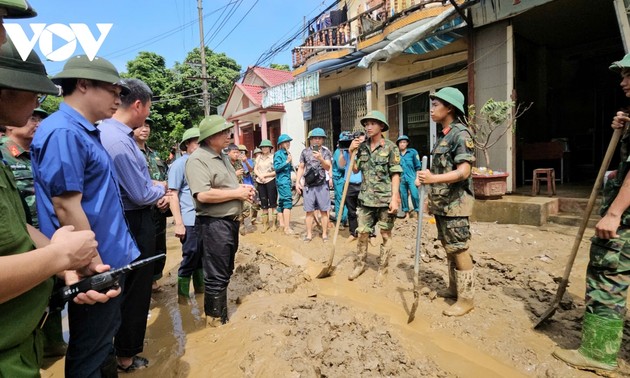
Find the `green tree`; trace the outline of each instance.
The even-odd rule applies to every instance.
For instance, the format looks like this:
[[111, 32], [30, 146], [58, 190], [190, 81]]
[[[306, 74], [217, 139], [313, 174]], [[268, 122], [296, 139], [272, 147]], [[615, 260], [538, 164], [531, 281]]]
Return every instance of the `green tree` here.
[[270, 68], [278, 70], [289, 71], [290, 71], [290, 68], [288, 64], [281, 64], [271, 63], [270, 66]]

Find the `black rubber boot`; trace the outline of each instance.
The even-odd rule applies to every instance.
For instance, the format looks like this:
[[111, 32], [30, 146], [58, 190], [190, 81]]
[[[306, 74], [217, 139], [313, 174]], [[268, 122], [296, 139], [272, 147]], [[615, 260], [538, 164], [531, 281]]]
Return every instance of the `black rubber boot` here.
[[206, 293], [204, 299], [204, 309], [207, 317], [206, 320], [208, 326], [215, 327], [228, 322], [227, 301], [227, 288], [216, 294], [210, 294]]

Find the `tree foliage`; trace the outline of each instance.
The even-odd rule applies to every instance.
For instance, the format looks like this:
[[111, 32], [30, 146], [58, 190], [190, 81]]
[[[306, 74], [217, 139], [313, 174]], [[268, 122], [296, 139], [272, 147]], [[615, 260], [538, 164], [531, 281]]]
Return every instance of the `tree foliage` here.
[[270, 68], [278, 70], [289, 71], [290, 71], [290, 68], [288, 64], [281, 64], [271, 63], [270, 66]]

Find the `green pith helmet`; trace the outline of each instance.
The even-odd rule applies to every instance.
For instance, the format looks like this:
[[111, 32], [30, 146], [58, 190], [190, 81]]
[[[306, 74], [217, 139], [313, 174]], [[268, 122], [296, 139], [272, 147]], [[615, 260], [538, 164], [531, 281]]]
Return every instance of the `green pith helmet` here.
[[183, 133], [182, 140], [179, 146], [180, 150], [184, 151], [188, 148], [187, 147], [185, 143], [186, 142], [191, 139], [198, 138], [199, 138], [200, 134], [200, 130], [196, 127], [191, 127], [193, 128], [188, 129]]
[[113, 64], [103, 58], [97, 57], [90, 61], [86, 55], [78, 55], [68, 60], [65, 64], [62, 71], [53, 77], [53, 81], [57, 83], [62, 79], [66, 78], [79, 79], [86, 79], [100, 81], [120, 86], [122, 89], [121, 95], [129, 94], [129, 89], [121, 83], [121, 79], [117, 70]]
[[322, 128], [315, 128], [308, 133], [308, 138], [306, 139], [309, 139], [313, 137], [320, 137], [327, 138], [327, 136], [325, 132]]
[[366, 121], [369, 120], [375, 120], [381, 122], [383, 125], [382, 131], [387, 131], [389, 128], [385, 115], [381, 112], [376, 110], [371, 110], [373, 111], [368, 112], [365, 116], [361, 118], [360, 123], [361, 121], [361, 125], [365, 126]]
[[408, 142], [409, 142], [409, 140], [408, 136], [404, 135], [402, 135], [396, 140], [396, 144], [397, 144], [401, 141], [404, 140]]
[[7, 38], [7, 42], [0, 47], [0, 87], [26, 91], [37, 93], [54, 95], [58, 96], [60, 92], [59, 88], [48, 78], [45, 67], [35, 52], [31, 51], [26, 61], [23, 61], [10, 38]]
[[292, 139], [289, 135], [285, 134], [281, 134], [278, 139], [277, 144], [279, 145], [285, 142], [291, 142], [292, 140]]
[[233, 123], [227, 121], [222, 117], [218, 115], [211, 115], [202, 120], [199, 125], [199, 140], [200, 142], [209, 137], [232, 127]]
[[620, 61], [613, 62], [609, 68], [611, 70], [617, 73], [619, 73], [624, 69], [630, 69], [630, 54], [626, 54]]
[[248, 151], [246, 146], [242, 144], [239, 144], [238, 146], [238, 150], [241, 151], [247, 152]]
[[37, 16], [37, 13], [30, 5], [26, 0], [0, 0], [0, 8], [6, 8], [7, 14], [4, 18], [8, 19], [19, 18], [29, 18]]
[[441, 89], [437, 92], [429, 96], [432, 99], [437, 98], [442, 100], [452, 105], [457, 109], [463, 114], [465, 114], [464, 105], [464, 96], [461, 91], [455, 88], [451, 87], [446, 87]]
[[266, 139], [262, 140], [259, 146], [260, 148], [264, 147], [268, 147], [273, 148], [273, 146], [270, 140], [269, 139]]
[[45, 119], [49, 114], [49, 113], [40, 107], [38, 107], [33, 110], [33, 115], [38, 115], [43, 119]]
[[155, 125], [154, 124], [154, 121], [149, 117], [146, 118], [144, 123], [149, 124], [151, 126]]
[[261, 154], [262, 152], [263, 151], [259, 148], [255, 148], [253, 152], [254, 156], [258, 155], [256, 154]]
[[363, 126], [359, 124], [360, 125], [356, 125], [353, 127], [352, 134], [355, 135], [361, 134], [365, 135], [365, 130]]

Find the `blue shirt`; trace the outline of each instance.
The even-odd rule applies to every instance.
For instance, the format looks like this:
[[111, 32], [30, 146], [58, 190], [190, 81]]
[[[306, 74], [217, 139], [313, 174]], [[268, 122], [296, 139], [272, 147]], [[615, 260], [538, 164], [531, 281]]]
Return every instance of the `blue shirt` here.
[[195, 209], [191, 192], [185, 177], [185, 166], [189, 156], [188, 154], [184, 154], [172, 163], [168, 173], [168, 187], [178, 191], [178, 195], [182, 217], [183, 223], [186, 226], [194, 226], [195, 222]]
[[338, 161], [339, 157], [343, 150], [339, 148], [334, 151], [333, 155], [332, 168], [333, 179], [335, 180], [344, 179], [345, 171], [346, 173], [345, 167], [340, 167], [338, 163]]
[[400, 156], [400, 164], [403, 170], [402, 179], [408, 182], [414, 184], [416, 177], [416, 171], [422, 170], [420, 158], [418, 153], [415, 149], [411, 148], [407, 148], [404, 154], [401, 151]]
[[[248, 165], [244, 163], [246, 162], [241, 162], [243, 169], [244, 172], [243, 177], [243, 184], [247, 184], [253, 186], [254, 186], [254, 181], [252, 175], [247, 166]], [[254, 168], [254, 164], [252, 160], [248, 158], [247, 160], [252, 169]]]
[[276, 181], [279, 183], [291, 183], [291, 173], [292, 167], [291, 163], [287, 163], [288, 156], [288, 152], [284, 149], [280, 149], [275, 152], [273, 161], [274, 169], [276, 172]]
[[[361, 184], [362, 180], [362, 173], [360, 170], [357, 172], [352, 172], [350, 176], [350, 184]], [[344, 160], [346, 161], [346, 165], [345, 169], [348, 170], [352, 170], [351, 165], [352, 162], [350, 160], [350, 154], [348, 150], [344, 150], [343, 153]]]
[[157, 202], [165, 193], [165, 187], [154, 185], [148, 170], [146, 159], [133, 138], [133, 129], [115, 119], [111, 118], [103, 121], [99, 126], [101, 133], [101, 142], [111, 157], [121, 190], [121, 196], [123, 204], [125, 210], [133, 210], [140, 209]]
[[60, 225], [52, 204], [52, 198], [68, 192], [82, 192], [81, 204], [98, 242], [98, 250], [103, 262], [114, 268], [119, 268], [136, 259], [140, 253], [128, 229], [125, 219], [118, 185], [113, 170], [111, 159], [100, 142], [98, 129], [75, 110], [63, 102], [58, 111], [46, 118], [39, 126], [31, 145], [31, 153], [40, 226], [41, 231], [50, 238]]

